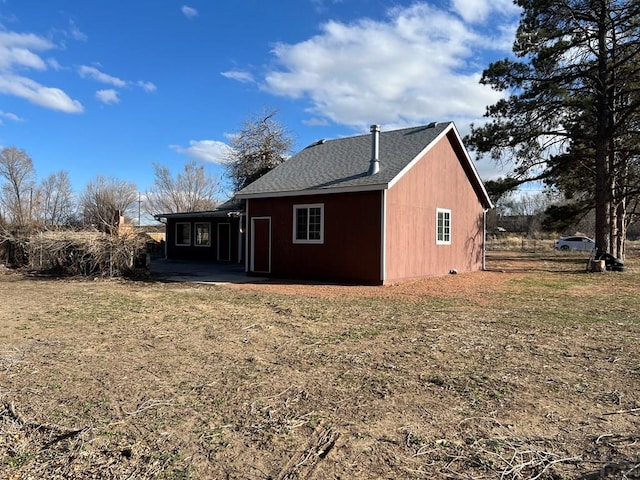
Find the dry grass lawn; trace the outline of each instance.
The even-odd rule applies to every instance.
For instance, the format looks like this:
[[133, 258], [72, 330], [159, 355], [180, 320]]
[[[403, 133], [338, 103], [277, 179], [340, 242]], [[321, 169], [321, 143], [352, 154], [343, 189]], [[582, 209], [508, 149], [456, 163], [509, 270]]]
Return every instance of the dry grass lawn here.
[[356, 287], [275, 282], [261, 284], [224, 286], [131, 281], [36, 278], [0, 270], [0, 479], [399, 479], [559, 479], [640, 478], [640, 315], [640, 262], [636, 251], [627, 273], [586, 274], [583, 256], [492, 252], [488, 260], [489, 271], [428, 279], [389, 287]]

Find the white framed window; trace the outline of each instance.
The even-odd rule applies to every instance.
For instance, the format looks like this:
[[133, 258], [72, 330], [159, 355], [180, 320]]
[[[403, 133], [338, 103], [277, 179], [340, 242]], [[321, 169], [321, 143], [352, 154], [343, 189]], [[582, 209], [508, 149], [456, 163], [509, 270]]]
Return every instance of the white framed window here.
[[293, 243], [301, 243], [320, 244], [324, 242], [324, 204], [305, 204], [301, 205], [294, 205], [293, 210]]
[[191, 224], [187, 222], [177, 222], [176, 227], [175, 244], [178, 246], [191, 246]]
[[451, 210], [438, 208], [436, 211], [436, 244], [441, 245], [451, 245]]
[[200, 222], [202, 223], [195, 223], [195, 246], [211, 246], [211, 237], [210, 233], [211, 231], [211, 227], [210, 223]]

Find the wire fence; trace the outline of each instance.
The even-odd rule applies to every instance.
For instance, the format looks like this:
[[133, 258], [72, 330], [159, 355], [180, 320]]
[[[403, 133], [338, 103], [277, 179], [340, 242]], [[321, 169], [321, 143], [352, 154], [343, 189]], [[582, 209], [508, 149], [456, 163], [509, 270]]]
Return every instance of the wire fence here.
[[498, 250], [509, 250], [535, 253], [550, 252], [554, 251], [555, 240], [549, 239], [533, 239], [522, 237], [511, 236], [507, 237], [487, 237], [486, 249], [491, 251]]

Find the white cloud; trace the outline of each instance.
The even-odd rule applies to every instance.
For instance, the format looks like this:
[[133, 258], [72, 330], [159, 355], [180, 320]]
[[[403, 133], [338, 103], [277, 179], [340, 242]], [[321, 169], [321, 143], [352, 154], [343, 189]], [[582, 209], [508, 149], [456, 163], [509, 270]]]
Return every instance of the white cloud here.
[[[146, 92], [152, 92], [158, 88], [151, 82], [139, 80], [135, 82], [131, 81], [127, 81], [111, 75], [107, 74], [95, 67], [83, 65], [78, 68], [79, 75], [83, 78], [89, 78], [102, 83], [116, 87], [122, 88], [136, 86], [141, 88]], [[102, 103], [109, 104], [115, 104], [120, 102], [119, 93], [114, 89], [101, 89], [96, 92], [96, 96]]]
[[[89, 78], [102, 83], [121, 88], [134, 86], [138, 86], [147, 92], [153, 92], [158, 88], [151, 82], [140, 80], [136, 82], [128, 81], [119, 78], [105, 73], [97, 68], [90, 66], [83, 65], [78, 68], [79, 75], [83, 78]], [[115, 90], [100, 90], [104, 92], [115, 92]], [[112, 101], [108, 103], [117, 103]]]
[[223, 142], [212, 140], [191, 140], [188, 147], [184, 147], [179, 145], [170, 145], [170, 148], [181, 154], [183, 154], [199, 160], [219, 164], [225, 163], [230, 147]]
[[40, 70], [46, 69], [46, 64], [39, 55], [36, 54], [27, 49], [16, 47], [7, 49], [0, 46], [0, 68], [10, 68], [16, 66]]
[[186, 5], [183, 5], [181, 8], [182, 13], [190, 20], [198, 16], [199, 15], [198, 11], [194, 8]]
[[30, 70], [44, 71], [49, 66], [55, 70], [60, 65], [54, 60], [49, 60], [45, 62], [38, 53], [56, 48], [54, 44], [46, 38], [30, 33], [20, 33], [9, 31], [0, 31], [0, 93], [19, 97], [40, 106], [68, 113], [81, 113], [84, 109], [80, 102], [71, 98], [62, 90], [58, 88], [45, 86], [26, 76], [24, 72]]
[[75, 40], [82, 41], [86, 41], [88, 37], [79, 29], [73, 20], [69, 20], [69, 35]]
[[54, 70], [59, 71], [57, 70], [62, 70], [63, 68], [58, 61], [54, 58], [48, 58], [46, 61], [47, 65], [53, 69]]
[[117, 87], [123, 87], [127, 85], [127, 82], [119, 78], [106, 74], [94, 67], [83, 65], [79, 67], [78, 72], [82, 78], [91, 78], [99, 82], [111, 85]]
[[324, 13], [328, 11], [328, 6], [325, 4], [329, 3], [333, 5], [342, 3], [343, 0], [311, 0], [311, 4], [313, 5], [315, 11], [319, 14]]
[[[482, 56], [504, 46], [503, 38], [473, 28], [453, 12], [424, 3], [416, 3], [408, 8], [391, 8], [385, 21], [362, 19], [349, 24], [331, 21], [322, 25], [320, 34], [296, 44], [276, 44], [273, 50], [277, 65], [266, 74], [262, 88], [275, 95], [309, 100], [311, 107], [309, 111], [315, 123], [323, 119], [361, 129], [373, 123], [381, 123], [388, 128], [432, 121], [453, 120], [460, 124], [480, 120], [487, 106], [496, 102], [502, 95], [478, 83], [482, 69], [487, 67]], [[507, 31], [514, 19], [510, 17], [484, 31]]]
[[153, 92], [157, 90], [157, 89], [156, 85], [150, 82], [142, 81], [138, 81], [136, 84], [140, 87], [147, 92]]
[[466, 22], [478, 24], [486, 22], [490, 15], [501, 15], [512, 16], [518, 14], [518, 9], [512, 0], [451, 0], [453, 10], [461, 16]]
[[12, 121], [15, 122], [19, 122], [24, 121], [19, 116], [13, 113], [9, 112], [5, 112], [1, 110], [0, 111], [0, 125], [4, 124], [3, 123], [3, 119], [7, 119]]
[[5, 70], [10, 70], [15, 67], [42, 70], [46, 69], [46, 64], [36, 52], [50, 50], [55, 46], [48, 40], [33, 34], [22, 34], [14, 32], [6, 32], [0, 31], [0, 71]]
[[221, 72], [221, 75], [227, 78], [239, 81], [243, 83], [253, 83], [255, 80], [250, 72], [235, 70], [230, 70], [232, 71]]
[[116, 90], [112, 89], [104, 89], [96, 91], [96, 96], [102, 103], [107, 104], [116, 104], [120, 102], [119, 94]]
[[0, 74], [0, 93], [7, 94], [23, 98], [37, 105], [56, 110], [68, 113], [79, 113], [83, 112], [82, 104], [78, 101], [72, 99], [63, 91], [57, 88], [43, 86], [36, 82], [28, 78], [10, 74]]
[[0, 45], [7, 47], [19, 47], [42, 51], [54, 48], [54, 44], [46, 38], [30, 33], [20, 33], [8, 31], [0, 31]]

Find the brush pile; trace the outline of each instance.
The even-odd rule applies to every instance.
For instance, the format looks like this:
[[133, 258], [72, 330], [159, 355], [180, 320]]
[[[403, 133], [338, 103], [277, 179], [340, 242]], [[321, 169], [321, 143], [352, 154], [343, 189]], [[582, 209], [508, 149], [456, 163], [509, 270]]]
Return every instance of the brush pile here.
[[148, 274], [147, 245], [150, 240], [148, 236], [135, 234], [117, 235], [110, 235], [99, 232], [75, 231], [48, 231], [33, 233], [28, 235], [4, 234], [0, 238], [0, 261], [15, 267], [26, 268], [33, 272], [64, 276], [138, 277]]

